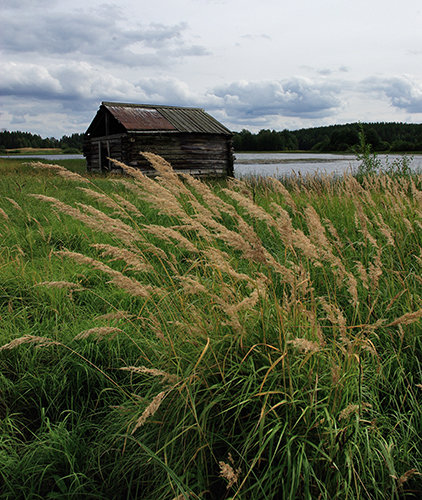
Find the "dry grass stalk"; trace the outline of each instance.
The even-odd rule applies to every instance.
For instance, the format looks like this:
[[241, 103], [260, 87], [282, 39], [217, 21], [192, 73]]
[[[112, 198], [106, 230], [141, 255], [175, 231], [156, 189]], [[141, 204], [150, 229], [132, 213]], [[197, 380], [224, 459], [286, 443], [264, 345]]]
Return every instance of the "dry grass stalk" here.
[[129, 319], [134, 318], [132, 314], [126, 311], [114, 311], [116, 312], [112, 312], [101, 315], [97, 317], [96, 316], [96, 320], [112, 321], [114, 320]]
[[327, 315], [327, 319], [329, 320], [331, 324], [337, 326], [339, 329], [341, 338], [345, 343], [349, 343], [347, 336], [347, 324], [346, 319], [341, 310], [335, 305], [326, 301], [324, 297], [319, 297], [319, 301]]
[[136, 280], [123, 275], [124, 274], [119, 273], [119, 275], [114, 276], [111, 282], [131, 295], [137, 297], [148, 298], [151, 294], [162, 295], [164, 292], [160, 289], [158, 287], [154, 287], [150, 285], [144, 285]]
[[417, 321], [422, 318], [422, 309], [413, 312], [407, 313], [398, 318], [392, 322], [386, 325], [388, 327], [400, 325], [408, 325], [413, 323]]
[[152, 272], [154, 270], [152, 266], [145, 259], [141, 254], [123, 248], [110, 245], [106, 244], [92, 244], [91, 247], [95, 248], [101, 251], [101, 255], [104, 257], [109, 256], [113, 257], [113, 260], [123, 260], [129, 266], [131, 270], [138, 271]]
[[179, 276], [179, 280], [181, 281], [183, 288], [184, 292], [189, 295], [195, 295], [199, 293], [203, 293], [209, 295], [209, 290], [203, 285], [193, 276]]
[[369, 285], [368, 274], [366, 270], [361, 261], [357, 261], [355, 262], [356, 266], [355, 266], [358, 271], [359, 276], [361, 280], [362, 284], [365, 289], [369, 290]]
[[[124, 172], [131, 176], [135, 179], [137, 187], [142, 190], [142, 198], [159, 210], [159, 213], [167, 215], [171, 217], [186, 217], [186, 213], [174, 194], [154, 180], [145, 175], [138, 169], [128, 166], [123, 163], [116, 160], [109, 159], [115, 164], [124, 170]], [[124, 184], [128, 187], [131, 184]]]
[[372, 406], [371, 404], [363, 402], [361, 405], [357, 404], [350, 404], [340, 412], [339, 416], [339, 420], [345, 420], [349, 418], [353, 415], [357, 414], [361, 411], [368, 411]]
[[180, 381], [179, 377], [173, 374], [168, 373], [154, 368], [148, 368], [144, 366], [137, 367], [133, 366], [129, 366], [127, 367], [123, 367], [119, 369], [123, 371], [128, 371], [132, 373], [140, 373], [150, 375], [156, 377], [162, 377], [162, 381], [163, 383], [167, 382], [174, 385]]
[[29, 164], [29, 165], [35, 168], [39, 168], [52, 170], [60, 176], [66, 179], [71, 180], [87, 183], [91, 182], [86, 178], [59, 165], [55, 164], [47, 164], [40, 162], [33, 162]]
[[362, 207], [358, 200], [355, 200], [355, 203], [357, 218], [360, 227], [360, 231], [367, 241], [371, 243], [375, 248], [379, 248], [376, 240], [369, 231], [368, 226], [373, 227], [372, 224], [364, 212]]
[[185, 180], [203, 200], [206, 204], [208, 213], [211, 211], [214, 216], [220, 216], [222, 212], [224, 212], [236, 218], [238, 215], [234, 207], [215, 194], [212, 190], [206, 183], [199, 180], [189, 175], [183, 174], [181, 175]]
[[213, 247], [210, 247], [205, 250], [201, 252], [208, 260], [210, 266], [219, 271], [228, 275], [232, 278], [237, 281], [245, 281], [253, 283], [254, 281], [250, 276], [244, 273], [239, 273], [231, 266], [229, 262], [230, 256], [225, 252]]
[[278, 180], [274, 178], [270, 177], [268, 180], [272, 183], [272, 186], [274, 190], [283, 196], [285, 200], [287, 205], [295, 212], [297, 211], [297, 207], [295, 202], [291, 196], [290, 193], [282, 183]]
[[0, 216], [4, 218], [6, 220], [10, 219], [9, 218], [8, 214], [1, 208], [0, 209]]
[[23, 210], [19, 204], [13, 199], [11, 198], [5, 197], [5, 199], [9, 201], [17, 210], [21, 211]]
[[193, 253], [199, 252], [195, 245], [180, 233], [180, 232], [168, 227], [161, 226], [155, 225], [149, 224], [151, 225], [144, 225], [143, 228], [144, 231], [164, 240], [170, 242], [173, 240], [177, 242], [180, 247], [189, 251]]
[[140, 232], [120, 219], [108, 216], [108, 215], [92, 206], [80, 203], [76, 204], [83, 208], [87, 213], [91, 214], [90, 221], [91, 219], [91, 226], [95, 229], [107, 233], [120, 240], [131, 247], [135, 242], [143, 240], [143, 238]]
[[109, 196], [89, 188], [79, 187], [78, 189], [84, 192], [88, 196], [110, 208], [116, 210], [121, 216], [124, 212], [116, 201]]
[[124, 333], [121, 329], [114, 327], [95, 327], [81, 332], [73, 338], [76, 340], [89, 338], [91, 336], [95, 336], [97, 340], [102, 340], [107, 337], [113, 338], [119, 333]]
[[113, 277], [112, 278], [111, 282], [131, 295], [139, 297], [149, 297], [151, 293], [160, 294], [164, 293], [161, 289], [148, 285], [144, 285], [136, 280], [122, 274], [122, 273], [111, 268], [105, 264], [92, 258], [76, 252], [64, 251], [54, 252], [59, 255], [71, 258], [81, 264], [87, 264]]
[[69, 215], [85, 224], [88, 227], [97, 231], [111, 234], [119, 239], [126, 244], [131, 245], [140, 239], [140, 235], [130, 226], [117, 219], [112, 218], [93, 207], [87, 206], [83, 204], [78, 204], [92, 214], [92, 216], [82, 212], [78, 209], [70, 206], [54, 198], [38, 194], [32, 194], [31, 196], [42, 201], [52, 203], [54, 207], [63, 213]]
[[228, 195], [232, 199], [233, 199], [244, 209], [253, 217], [257, 219], [266, 222], [270, 226], [276, 226], [276, 223], [273, 217], [261, 207], [255, 203], [249, 198], [245, 196], [240, 193], [224, 188], [222, 191]]
[[144, 216], [137, 207], [125, 198], [120, 195], [116, 193], [113, 196], [118, 202], [121, 207], [124, 207], [125, 210], [130, 213], [138, 217], [143, 218]]
[[49, 338], [45, 337], [30, 335], [24, 335], [24, 336], [17, 338], [6, 344], [0, 347], [0, 351], [3, 350], [7, 350], [15, 348], [23, 344], [27, 344], [50, 345], [60, 345], [60, 343]]
[[71, 282], [65, 281], [45, 281], [35, 284], [38, 286], [46, 286], [52, 288], [64, 289], [68, 289], [72, 291], [80, 291], [85, 289], [79, 284]]
[[223, 461], [219, 461], [220, 473], [220, 477], [224, 478], [227, 482], [226, 488], [229, 489], [234, 485], [238, 483], [240, 476], [241, 472], [241, 468], [234, 469], [234, 460], [229, 452], [228, 457], [229, 463]]
[[335, 245], [336, 245], [338, 249], [342, 249], [344, 246], [344, 244], [340, 238], [336, 229], [331, 220], [327, 218], [326, 218], [322, 220], [326, 225], [328, 231], [334, 239], [335, 241]]
[[57, 255], [68, 257], [72, 259], [81, 264], [85, 264], [95, 268], [112, 276], [117, 276], [121, 274], [100, 261], [96, 260], [92, 258], [76, 252], [72, 252], [67, 250], [62, 250], [54, 253]]
[[377, 213], [375, 218], [375, 222], [379, 229], [381, 233], [386, 239], [388, 244], [394, 247], [395, 245], [393, 234], [390, 227], [385, 223], [382, 217], [381, 213]]
[[368, 276], [371, 289], [373, 292], [378, 288], [379, 280], [383, 273], [382, 263], [381, 258], [381, 254], [382, 250], [378, 247], [375, 254], [374, 261], [369, 264]]
[[167, 394], [169, 393], [170, 389], [161, 392], [154, 397], [152, 401], [147, 407], [138, 419], [131, 433], [134, 434], [136, 430], [140, 427], [144, 425], [148, 418], [154, 415], [158, 410], [162, 402]]
[[319, 216], [315, 209], [312, 205], [308, 205], [304, 210], [304, 212], [309, 232], [311, 241], [318, 247], [325, 249], [327, 252], [332, 253], [331, 243], [329, 241], [326, 235], [325, 228], [322, 224]]
[[288, 344], [292, 344], [294, 347], [303, 352], [308, 353], [315, 353], [320, 351], [321, 349], [320, 345], [316, 342], [303, 338], [295, 338], [293, 339], [288, 341]]

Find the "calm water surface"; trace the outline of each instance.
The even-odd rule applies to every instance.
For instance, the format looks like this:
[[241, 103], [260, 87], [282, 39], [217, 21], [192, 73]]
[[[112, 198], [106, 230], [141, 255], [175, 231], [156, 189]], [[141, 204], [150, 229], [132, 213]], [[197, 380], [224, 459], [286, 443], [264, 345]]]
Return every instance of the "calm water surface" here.
[[[354, 155], [321, 154], [305, 153], [235, 153], [236, 160], [234, 169], [236, 177], [251, 176], [271, 176], [276, 177], [288, 175], [294, 172], [304, 174], [302, 175], [319, 173], [324, 174], [339, 174], [356, 169], [360, 162], [356, 160]], [[410, 165], [412, 169], [418, 169], [422, 171], [422, 155], [408, 156], [411, 160]], [[403, 155], [377, 155], [385, 165], [390, 164], [395, 160], [400, 159]]]

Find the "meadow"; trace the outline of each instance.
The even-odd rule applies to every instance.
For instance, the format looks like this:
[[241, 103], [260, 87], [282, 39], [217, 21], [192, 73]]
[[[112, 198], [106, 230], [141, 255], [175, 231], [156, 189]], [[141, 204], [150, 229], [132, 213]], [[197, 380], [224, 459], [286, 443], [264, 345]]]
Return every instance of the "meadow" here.
[[337, 177], [290, 177], [285, 179], [206, 181], [177, 175], [161, 157], [145, 154], [158, 173], [154, 180], [125, 165], [119, 165], [126, 175], [87, 175], [80, 160], [26, 164], [17, 159], [0, 161], [0, 498], [5, 499], [272, 499], [411, 499], [422, 495], [422, 236], [422, 175], [408, 171]]

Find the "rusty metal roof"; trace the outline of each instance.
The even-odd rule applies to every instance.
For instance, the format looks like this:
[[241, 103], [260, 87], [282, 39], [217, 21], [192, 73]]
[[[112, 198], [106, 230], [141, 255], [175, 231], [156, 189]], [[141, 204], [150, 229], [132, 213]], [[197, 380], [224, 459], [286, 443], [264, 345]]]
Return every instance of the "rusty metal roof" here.
[[231, 131], [225, 127], [202, 109], [196, 108], [155, 105], [103, 102], [102, 104], [124, 127], [127, 131], [168, 131], [192, 133], [209, 133], [216, 134], [231, 135]]

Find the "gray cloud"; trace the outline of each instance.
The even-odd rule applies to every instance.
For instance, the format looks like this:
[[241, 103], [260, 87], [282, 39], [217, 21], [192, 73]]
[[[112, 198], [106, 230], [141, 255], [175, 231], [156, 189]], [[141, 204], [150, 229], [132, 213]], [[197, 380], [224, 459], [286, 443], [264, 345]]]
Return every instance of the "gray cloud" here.
[[361, 85], [362, 89], [376, 94], [386, 96], [394, 107], [407, 111], [409, 113], [422, 113], [422, 86], [418, 83], [406, 77], [396, 77], [386, 78], [372, 77], [362, 81]]
[[277, 115], [290, 116], [298, 116], [302, 118], [320, 118], [332, 115], [342, 105], [339, 97], [340, 89], [338, 85], [326, 82], [313, 82], [304, 78], [293, 78], [282, 81], [247, 82], [236, 82], [216, 88], [213, 93], [222, 100], [221, 104], [229, 115], [235, 116], [240, 120], [253, 120]]
[[64, 14], [54, 10], [46, 13], [34, 23], [32, 16], [23, 12], [18, 15], [5, 12], [0, 35], [0, 45], [3, 51], [10, 53], [46, 55], [47, 56], [67, 56], [77, 59], [129, 65], [137, 64], [148, 65], [162, 65], [187, 56], [201, 56], [208, 53], [204, 47], [186, 42], [184, 34], [189, 27], [184, 23], [169, 25], [153, 23], [128, 27], [118, 7], [108, 5], [89, 11], [75, 11]]

